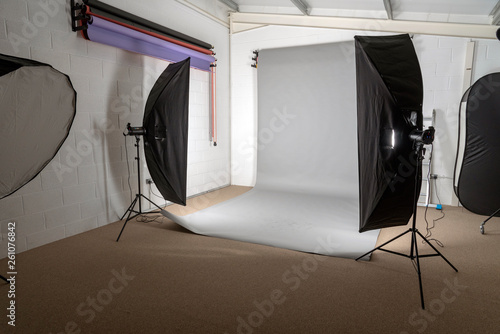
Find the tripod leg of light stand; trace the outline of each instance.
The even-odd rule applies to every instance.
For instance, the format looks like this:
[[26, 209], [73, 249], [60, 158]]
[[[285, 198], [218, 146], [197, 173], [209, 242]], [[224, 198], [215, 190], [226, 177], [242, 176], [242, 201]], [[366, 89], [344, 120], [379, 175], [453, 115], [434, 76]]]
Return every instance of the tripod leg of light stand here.
[[8, 281], [4, 276], [0, 275], [0, 279], [3, 280], [7, 283], [10, 283]]
[[135, 205], [140, 197], [138, 196], [140, 195], [136, 195], [135, 199], [129, 207], [125, 215], [128, 211], [128, 215], [126, 220], [122, 228], [116, 241], [118, 242], [129, 220], [131, 220], [131, 215], [135, 206]]
[[134, 212], [135, 212], [139, 214], [143, 214], [154, 213], [152, 212], [142, 212], [142, 210], [138, 211], [134, 211], [134, 208], [136, 204], [142, 198], [146, 199], [148, 201], [160, 210], [164, 210], [163, 209], [142, 194], [137, 194], [134, 200], [129, 207], [121, 219], [121, 220], [128, 214], [126, 221], [125, 221], [123, 226], [116, 241], [118, 242], [128, 222], [129, 221], [137, 215], [133, 216], [130, 215]]
[[357, 258], [356, 259], [355, 261], [357, 261], [362, 258], [369, 254], [374, 252], [375, 251], [380, 249], [386, 245], [403, 236], [411, 231], [411, 229], [410, 229], [406, 231], [393, 238], [379, 246], [368, 252], [364, 254]]
[[132, 202], [128, 208], [125, 212], [123, 216], [119, 219], [122, 220], [123, 220], [127, 214], [128, 213], [134, 210], [132, 209], [134, 208], [137, 201], [137, 196]]
[[[142, 214], [141, 203], [140, 198], [144, 197], [141, 193], [140, 174], [141, 176], [140, 169], [140, 153], [139, 149], [140, 135], [135, 135], [136, 141], [135, 145], [136, 149], [136, 155], [135, 159], [137, 163], [137, 172], [138, 170], [137, 176], [138, 192], [135, 197], [135, 198], [130, 205], [125, 213], [122, 217], [121, 220], [128, 214], [127, 218], [124, 224], [116, 241], [118, 242], [124, 229], [127, 224], [129, 220], [138, 215]], [[137, 203], [139, 208], [139, 211], [134, 211], [134, 208]], [[131, 218], [132, 211], [137, 214]]]
[[484, 221], [482, 223], [480, 227], [480, 230], [481, 234], [484, 234], [484, 226], [486, 223], [488, 221], [495, 216], [500, 212], [500, 208], [498, 209]]
[[163, 210], [163, 208], [162, 208], [148, 198], [141, 194], [140, 196], [148, 201], [153, 205], [160, 210]]
[[412, 248], [411, 253], [413, 253], [413, 249], [415, 252], [415, 257], [410, 258], [413, 262], [414, 258], [416, 259], [416, 269], [418, 276], [420, 293], [421, 305], [423, 310], [425, 310], [424, 298], [422, 282], [421, 271], [419, 259], [418, 248], [416, 235], [414, 229], [412, 232], [412, 246], [415, 249]]
[[416, 231], [425, 242], [438, 254], [435, 255], [438, 255], [445, 260], [445, 262], [449, 264], [457, 273], [458, 271], [454, 265], [445, 257], [442, 254], [434, 245], [432, 245], [418, 230]]

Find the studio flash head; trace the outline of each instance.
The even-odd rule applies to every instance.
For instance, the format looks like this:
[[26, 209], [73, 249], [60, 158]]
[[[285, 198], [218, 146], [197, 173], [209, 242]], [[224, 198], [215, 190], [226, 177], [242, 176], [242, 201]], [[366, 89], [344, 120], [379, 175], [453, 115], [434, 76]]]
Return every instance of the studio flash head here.
[[432, 144], [434, 140], [435, 128], [431, 126], [428, 129], [424, 130], [413, 130], [410, 134], [410, 139], [417, 143], [422, 143], [426, 145], [428, 145]]
[[142, 136], [146, 135], [146, 131], [144, 127], [132, 127], [130, 123], [128, 123], [127, 126], [126, 130], [124, 133], [125, 136]]

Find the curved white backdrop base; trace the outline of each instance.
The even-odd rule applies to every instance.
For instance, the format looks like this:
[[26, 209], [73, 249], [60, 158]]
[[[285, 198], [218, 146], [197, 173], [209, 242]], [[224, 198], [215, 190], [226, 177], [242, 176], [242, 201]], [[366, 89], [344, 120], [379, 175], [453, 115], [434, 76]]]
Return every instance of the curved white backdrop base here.
[[230, 200], [186, 216], [177, 216], [164, 211], [164, 215], [195, 233], [326, 255], [354, 258], [374, 249], [379, 231], [359, 233], [359, 188], [358, 179], [355, 63], [353, 42], [338, 43], [277, 49], [261, 50], [259, 54], [258, 73], [258, 102], [257, 181], [255, 187], [246, 193]]

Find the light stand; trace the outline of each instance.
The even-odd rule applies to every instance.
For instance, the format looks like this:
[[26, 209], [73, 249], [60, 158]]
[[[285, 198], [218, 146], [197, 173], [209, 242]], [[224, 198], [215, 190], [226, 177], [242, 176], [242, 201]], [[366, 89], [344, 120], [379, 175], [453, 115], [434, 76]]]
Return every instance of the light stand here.
[[[418, 275], [420, 292], [420, 296], [422, 309], [425, 309], [424, 298], [422, 284], [420, 262], [420, 258], [438, 256], [442, 257], [457, 273], [458, 271], [418, 230], [416, 227], [417, 203], [419, 195], [419, 191], [418, 182], [420, 181], [419, 177], [421, 173], [421, 168], [423, 156], [425, 149], [423, 148], [424, 144], [428, 144], [432, 143], [434, 136], [434, 128], [430, 127], [428, 130], [415, 134], [413, 133], [409, 136], [414, 140], [414, 144], [417, 162], [415, 178], [413, 213], [412, 227], [411, 228], [379, 246], [357, 258], [356, 261], [377, 250], [383, 251], [400, 256], [409, 258], [413, 263]], [[411, 247], [409, 255], [382, 248], [386, 245], [398, 239], [407, 234], [407, 233], [411, 233]], [[419, 254], [418, 250], [417, 235], [421, 237], [436, 253], [428, 254]]]
[[[136, 143], [134, 145], [136, 148], [136, 154], [138, 177], [137, 175], [138, 183], [138, 192], [135, 196], [135, 198], [130, 205], [120, 220], [123, 220], [128, 213], [127, 219], [124, 224], [116, 241], [118, 242], [128, 222], [129, 221], [139, 215], [146, 214], [157, 214], [154, 212], [143, 212], [141, 205], [141, 198], [143, 198], [152, 204], [161, 211], [163, 209], [143, 195], [141, 192], [140, 171], [140, 155], [139, 148], [140, 136], [145, 134], [144, 128], [130, 127], [130, 123], [127, 125], [128, 133], [124, 133], [124, 135], [134, 135], [136, 139]], [[138, 211], [134, 209], [137, 203], [138, 205]], [[131, 214], [134, 213], [134, 215]]]
[[500, 208], [498, 209], [491, 215], [485, 220], [482, 223], [480, 227], [480, 230], [481, 234], [484, 234], [484, 226], [486, 223], [488, 221], [495, 216], [500, 212]]

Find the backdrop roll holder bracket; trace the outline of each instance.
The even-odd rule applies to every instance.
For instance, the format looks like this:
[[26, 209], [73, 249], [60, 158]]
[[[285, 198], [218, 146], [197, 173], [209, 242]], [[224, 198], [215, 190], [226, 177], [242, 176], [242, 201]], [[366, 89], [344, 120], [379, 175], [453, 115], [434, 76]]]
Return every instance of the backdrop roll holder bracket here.
[[[423, 293], [421, 273], [420, 262], [420, 258], [440, 256], [441, 258], [457, 272], [459, 272], [448, 259], [442, 255], [436, 247], [432, 245], [428, 239], [423, 235], [419, 231], [416, 227], [417, 205], [419, 194], [419, 186], [418, 188], [419, 175], [421, 175], [421, 168], [424, 151], [424, 144], [431, 144], [434, 138], [434, 128], [430, 126], [429, 130], [423, 131], [419, 134], [413, 133], [410, 135], [415, 144], [415, 150], [417, 162], [417, 170], [415, 176], [414, 198], [412, 226], [411, 228], [361, 256], [356, 259], [357, 261], [377, 250], [408, 258], [415, 264], [416, 263], [415, 269], [416, 269], [418, 275], [421, 303], [422, 309], [425, 309], [424, 297]], [[410, 232], [411, 235], [411, 247], [409, 255], [382, 248], [383, 247], [402, 237]], [[418, 249], [417, 235], [421, 237], [435, 252], [430, 254], [419, 254]]]
[[80, 4], [75, 2], [77, 0], [71, 0], [70, 5], [71, 17], [72, 31], [76, 32], [77, 31], [86, 30], [88, 27], [87, 22], [92, 19], [91, 18], [90, 16], [85, 14], [86, 10], [86, 6], [84, 4]]
[[[116, 241], [118, 242], [128, 222], [136, 217], [140, 215], [151, 214], [157, 214], [157, 212], [146, 212], [142, 211], [141, 201], [142, 197], [161, 211], [164, 210], [155, 203], [141, 193], [140, 172], [140, 154], [139, 147], [140, 137], [145, 134], [145, 129], [142, 127], [131, 127], [129, 122], [127, 125], [127, 132], [123, 134], [126, 135], [135, 136], [137, 142], [133, 145], [136, 147], [136, 155], [135, 159], [137, 162], [137, 168], [138, 176], [137, 174], [138, 193], [136, 194], [134, 199], [124, 214], [119, 220], [123, 220], [127, 215], [127, 217], [120, 232]], [[135, 207], [138, 203], [138, 210], [135, 210]]]
[[258, 50], [254, 50], [253, 52], [254, 56], [252, 57], [252, 61], [254, 61], [254, 63], [250, 65], [252, 66], [250, 67], [257, 68], [258, 68], [258, 62], [259, 52]]

